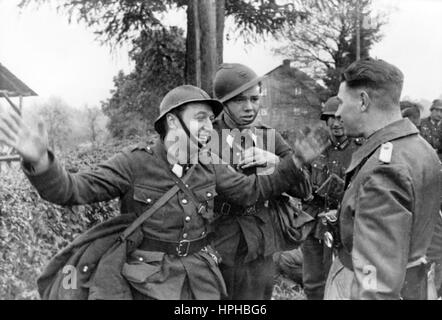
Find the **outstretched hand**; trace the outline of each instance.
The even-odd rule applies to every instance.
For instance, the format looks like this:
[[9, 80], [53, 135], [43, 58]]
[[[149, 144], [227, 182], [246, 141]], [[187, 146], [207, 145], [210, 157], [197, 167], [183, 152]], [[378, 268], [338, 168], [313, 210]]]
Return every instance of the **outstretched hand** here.
[[321, 131], [324, 131], [319, 127], [315, 129], [308, 132], [300, 137], [297, 138], [294, 144], [295, 156], [300, 159], [303, 164], [309, 163], [319, 156], [330, 144], [330, 141], [326, 137]]
[[21, 117], [15, 110], [9, 109], [8, 110], [0, 109], [0, 141], [13, 148], [20, 154], [24, 161], [29, 163], [35, 167], [46, 167], [48, 163], [47, 151], [48, 149], [48, 143], [47, 134], [43, 122], [39, 121], [36, 130], [30, 128], [26, 125]]

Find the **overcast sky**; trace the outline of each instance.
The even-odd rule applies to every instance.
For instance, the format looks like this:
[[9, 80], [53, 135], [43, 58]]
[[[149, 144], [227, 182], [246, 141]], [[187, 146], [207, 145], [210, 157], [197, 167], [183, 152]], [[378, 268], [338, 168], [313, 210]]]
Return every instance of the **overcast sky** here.
[[[57, 13], [54, 7], [45, 6], [37, 10], [26, 10], [20, 13], [16, 6], [19, 0], [0, 0], [0, 62], [38, 93], [43, 100], [52, 95], [60, 96], [73, 107], [80, 107], [84, 105], [99, 105], [100, 101], [109, 97], [113, 84], [112, 79], [119, 70], [130, 71], [132, 66], [127, 56], [127, 47], [111, 52], [107, 46], [100, 46], [91, 30], [75, 23], [69, 24], [66, 17]], [[384, 39], [373, 48], [372, 55], [386, 60], [401, 68], [406, 78], [403, 95], [418, 99], [422, 98], [432, 100], [442, 95], [442, 0], [374, 0], [376, 10], [397, 8], [391, 12], [389, 23], [383, 30], [385, 35]], [[245, 63], [262, 75], [281, 63], [280, 58], [273, 57], [270, 52], [270, 44], [244, 48], [242, 42], [226, 41], [224, 61]]]

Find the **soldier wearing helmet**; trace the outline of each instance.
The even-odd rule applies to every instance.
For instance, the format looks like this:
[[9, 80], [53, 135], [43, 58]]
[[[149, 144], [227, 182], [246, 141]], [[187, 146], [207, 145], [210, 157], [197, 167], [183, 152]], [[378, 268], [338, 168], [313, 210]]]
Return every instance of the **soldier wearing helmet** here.
[[333, 234], [328, 228], [327, 221], [334, 218], [335, 211], [338, 207], [342, 197], [343, 193], [344, 178], [346, 169], [350, 163], [352, 154], [358, 147], [361, 143], [361, 140], [349, 139], [345, 134], [341, 120], [334, 116], [341, 101], [336, 97], [331, 97], [325, 103], [321, 114], [320, 119], [324, 121], [329, 129], [329, 134], [330, 144], [320, 156], [312, 162], [310, 167], [311, 181], [314, 193], [314, 199], [304, 204], [304, 209], [313, 216], [317, 218], [317, 225], [306, 239], [301, 248], [303, 255], [303, 278], [304, 290], [308, 299], [315, 300], [323, 299], [326, 279], [332, 260], [332, 250], [328, 246]]
[[[222, 256], [221, 270], [227, 286], [228, 299], [262, 300], [271, 298], [274, 282], [275, 268], [272, 258], [273, 253], [280, 250], [275, 235], [275, 231], [270, 212], [271, 208], [267, 202], [259, 202], [252, 206], [234, 204], [220, 194], [215, 200], [215, 211], [217, 218], [212, 226], [215, 231], [214, 246]], [[214, 123], [214, 128], [222, 138], [220, 142], [220, 148], [222, 156], [230, 155], [230, 164], [238, 171], [250, 176], [261, 175], [281, 161], [292, 156], [292, 149], [275, 130], [261, 123], [257, 118], [260, 105], [260, 84], [261, 78], [247, 66], [236, 63], [228, 63], [220, 66], [214, 78], [214, 96], [224, 104], [224, 110]], [[306, 198], [310, 196], [310, 187], [307, 172], [289, 192], [292, 195], [301, 198]]]
[[442, 159], [442, 106], [442, 99], [435, 99], [430, 108], [431, 113], [429, 117], [422, 119], [420, 126], [420, 133], [425, 140], [435, 149], [438, 154], [439, 158]]
[[[43, 128], [33, 132], [14, 111], [0, 113], [0, 140], [15, 148], [24, 160], [23, 168], [30, 181], [44, 199], [62, 205], [78, 205], [119, 198], [121, 202], [121, 214], [138, 217], [154, 206], [169, 190], [174, 190], [166, 202], [155, 210], [153, 214], [137, 228], [138, 240], [131, 244], [134, 248], [124, 255], [124, 260], [94, 258], [95, 263], [84, 266], [79, 280], [93, 285], [89, 292], [89, 286], [81, 282], [76, 288], [65, 288], [61, 285], [50, 292], [55, 292], [55, 299], [78, 297], [97, 299], [217, 299], [225, 294], [225, 285], [218, 267], [219, 256], [208, 242], [209, 223], [213, 218], [214, 195], [221, 194], [233, 204], [253, 205], [260, 199], [268, 198], [290, 188], [293, 181], [297, 181], [303, 173], [298, 167], [309, 158], [294, 157], [280, 164], [271, 175], [257, 177], [243, 175], [223, 164], [200, 163], [195, 156], [205, 150], [212, 127], [212, 120], [224, 108], [219, 101], [211, 99], [206, 92], [193, 86], [185, 85], [171, 90], [163, 99], [160, 106], [160, 114], [154, 125], [161, 137], [153, 146], [143, 143], [125, 150], [94, 169], [73, 174], [66, 171], [48, 148]], [[77, 255], [75, 261], [82, 261], [95, 252], [103, 252], [104, 238], [111, 230], [103, 230], [97, 236], [92, 229], [86, 251]], [[44, 298], [48, 298], [45, 288], [40, 288]], [[47, 283], [44, 279], [39, 284]]]

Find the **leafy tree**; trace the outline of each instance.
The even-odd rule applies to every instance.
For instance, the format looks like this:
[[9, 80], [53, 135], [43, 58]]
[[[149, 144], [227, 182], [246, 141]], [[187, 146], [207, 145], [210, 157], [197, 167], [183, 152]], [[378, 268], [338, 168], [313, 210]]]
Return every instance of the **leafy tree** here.
[[185, 41], [182, 30], [176, 27], [143, 31], [138, 39], [134, 40], [134, 46], [129, 56], [135, 61], [135, 70], [126, 76], [121, 72], [114, 78], [115, 90], [112, 91], [112, 97], [102, 104], [103, 111], [110, 119], [108, 129], [114, 137], [127, 137], [133, 135], [144, 135], [153, 129], [153, 123], [158, 115], [158, 107], [164, 95], [173, 88], [184, 83]]
[[[322, 79], [329, 90], [331, 95], [336, 94], [339, 86], [341, 72], [351, 63], [356, 60], [356, 50], [357, 0], [331, 0], [328, 6], [321, 6], [311, 0], [311, 15], [308, 22], [304, 21], [299, 23], [295, 27], [285, 28], [281, 33], [281, 37], [287, 40], [283, 46], [275, 49], [275, 53], [292, 58], [296, 66], [307, 71], [312, 74], [318, 79]], [[373, 15], [371, 7], [371, 0], [359, 0], [359, 8], [360, 39], [361, 57], [367, 57], [372, 46], [381, 39], [381, 28], [386, 22], [386, 15]]]
[[[207, 91], [211, 93], [211, 80], [218, 64], [222, 62], [224, 26], [224, 20], [226, 16], [232, 16], [241, 34], [250, 39], [258, 35], [274, 34], [287, 25], [294, 25], [309, 16], [309, 10], [310, 2], [324, 5], [327, 0], [310, 0], [307, 7], [304, 0], [297, 0], [285, 1], [281, 4], [276, 0], [140, 0], [58, 0], [57, 4], [58, 8], [67, 13], [70, 19], [74, 18], [85, 23], [94, 30], [100, 40], [106, 43], [116, 44], [127, 40], [136, 39], [143, 32], [164, 28], [161, 16], [172, 8], [187, 9], [187, 33], [186, 82], [200, 86]], [[41, 4], [52, 0], [22, 0], [19, 6], [23, 7], [31, 4]]]
[[69, 114], [69, 107], [61, 98], [57, 97], [51, 97], [46, 103], [42, 105], [41, 109], [39, 110], [39, 114], [44, 121], [48, 135], [49, 143], [49, 147], [53, 150], [64, 150], [65, 148], [71, 132], [72, 132], [71, 123], [71, 118]]

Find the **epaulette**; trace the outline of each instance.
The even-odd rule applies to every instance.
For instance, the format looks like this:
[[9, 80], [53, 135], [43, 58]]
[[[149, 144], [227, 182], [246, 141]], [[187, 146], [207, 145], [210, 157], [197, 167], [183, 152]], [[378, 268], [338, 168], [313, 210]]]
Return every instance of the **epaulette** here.
[[393, 149], [393, 145], [391, 142], [387, 142], [383, 144], [382, 144], [380, 148], [379, 157], [378, 159], [382, 162], [387, 164], [391, 162], [392, 155]]

